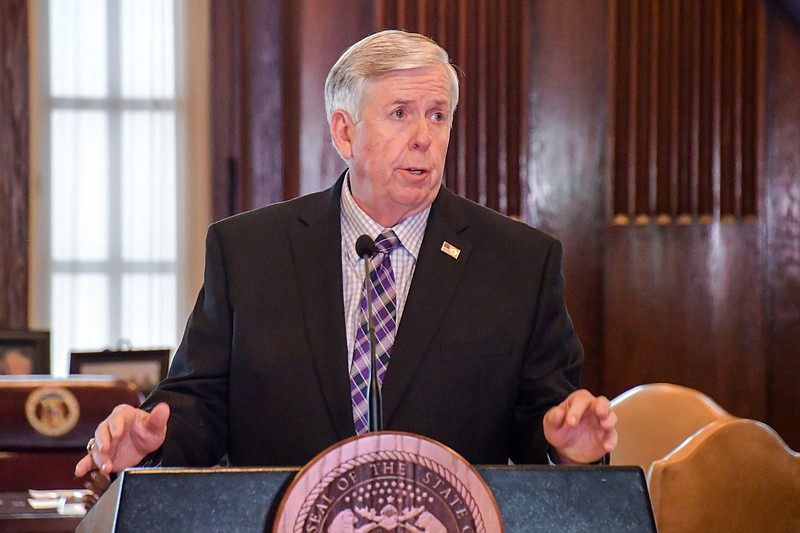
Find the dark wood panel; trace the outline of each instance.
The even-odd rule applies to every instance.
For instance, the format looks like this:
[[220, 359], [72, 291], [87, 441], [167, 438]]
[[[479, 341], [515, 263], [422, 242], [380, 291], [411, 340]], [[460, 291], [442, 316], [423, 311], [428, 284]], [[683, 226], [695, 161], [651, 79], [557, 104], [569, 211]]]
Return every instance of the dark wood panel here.
[[649, 0], [636, 0], [632, 5], [633, 40], [632, 61], [636, 74], [632, 81], [636, 86], [631, 93], [636, 95], [633, 100], [633, 106], [635, 110], [635, 137], [630, 139], [635, 155], [634, 175], [631, 180], [634, 184], [633, 205], [632, 215], [652, 213], [651, 188], [655, 176], [651, 171], [652, 150], [657, 140], [654, 133], [655, 118], [652, 113], [657, 103], [654, 93], [654, 55], [657, 50], [654, 40], [654, 32], [652, 26], [654, 17], [652, 13], [654, 3]]
[[307, 0], [303, 2], [290, 2], [295, 13], [293, 23], [284, 25], [283, 30], [297, 52], [292, 58], [286, 58], [287, 72], [291, 72], [294, 85], [287, 93], [287, 120], [297, 120], [297, 139], [287, 141], [287, 148], [297, 151], [286, 162], [290, 163], [295, 157], [298, 168], [298, 193], [303, 194], [323, 189], [331, 185], [346, 166], [332, 145], [324, 105], [324, 83], [329, 71], [342, 52], [352, 44], [374, 31], [374, 3], [369, 0]]
[[262, 206], [279, 201], [296, 194], [297, 175], [284, 162], [284, 131], [286, 124], [296, 121], [290, 110], [285, 109], [287, 101], [291, 101], [292, 95], [284, 94], [285, 90], [280, 81], [284, 72], [284, 63], [292, 58], [286, 55], [283, 36], [284, 20], [284, 2], [271, 1], [248, 2], [243, 19], [244, 50], [248, 51], [242, 55], [248, 73], [243, 106], [243, 116], [250, 169], [248, 209]]
[[[663, 224], [677, 218], [752, 217], [757, 213], [758, 152], [763, 138], [759, 136], [763, 91], [760, 84], [764, 62], [759, 53], [764, 36], [759, 30], [763, 22], [763, 5], [745, 0], [620, 0], [612, 3], [613, 16], [614, 64], [612, 81], [615, 94], [613, 205], [618, 223], [644, 222], [653, 217]], [[697, 172], [693, 155], [699, 156]]]
[[15, 329], [28, 329], [28, 273], [29, 197], [29, 148], [28, 25], [27, 0], [7, 0], [0, 3], [0, 70], [4, 73], [0, 77], [0, 289], [0, 328]]
[[770, 18], [769, 69], [769, 100], [765, 188], [767, 228], [765, 232], [767, 256], [766, 276], [767, 296], [765, 301], [769, 321], [766, 332], [768, 373], [767, 385], [769, 412], [769, 422], [794, 450], [800, 450], [800, 322], [800, 149], [800, 39], [800, 21], [789, 20], [780, 12], [774, 12]]
[[445, 184], [457, 193], [510, 216], [519, 217], [522, 209], [521, 184], [523, 180], [521, 162], [525, 160], [525, 102], [526, 32], [524, 13], [527, 3], [520, 0], [478, 0], [467, 2], [456, 0], [382, 0], [375, 3], [376, 28], [396, 27], [429, 35], [447, 50], [452, 60], [461, 70], [460, 100], [452, 135], [445, 172]]
[[239, 121], [242, 114], [240, 92], [242, 72], [240, 46], [241, 6], [239, 1], [222, 2], [216, 0], [211, 2], [211, 68], [213, 73], [211, 86], [212, 154], [212, 175], [213, 219], [217, 220], [240, 211], [242, 207], [240, 184], [248, 179], [247, 169], [242, 160], [243, 154], [242, 133]]
[[633, 174], [631, 170], [632, 158], [630, 154], [632, 118], [635, 114], [631, 112], [630, 107], [634, 99], [630, 92], [632, 84], [622, 82], [632, 78], [631, 62], [623, 59], [623, 51], [631, 49], [632, 31], [633, 25], [630, 21], [631, 10], [620, 8], [620, 2], [614, 1], [610, 3], [609, 24], [609, 34], [615, 37], [609, 42], [609, 84], [615, 89], [609, 93], [609, 104], [612, 114], [612, 121], [609, 130], [609, 141], [612, 148], [611, 154], [613, 182], [611, 203], [613, 213], [627, 213], [633, 188], [630, 181]]
[[[235, 80], [246, 64], [280, 69], [277, 78], [257, 77], [268, 98], [281, 97], [280, 119], [282, 138], [262, 136], [268, 146], [279, 146], [283, 169], [270, 178], [281, 186], [264, 188], [264, 195], [305, 193], [326, 187], [344, 165], [331, 146], [322, 103], [322, 83], [332, 63], [345, 47], [376, 28], [404, 26], [433, 35], [462, 69], [462, 99], [449, 147], [447, 184], [459, 193], [513, 214], [517, 201], [522, 219], [555, 235], [564, 241], [568, 305], [587, 352], [584, 385], [611, 396], [644, 381], [672, 381], [703, 389], [735, 414], [766, 420], [796, 448], [800, 448], [800, 390], [793, 382], [800, 373], [800, 268], [800, 198], [797, 194], [800, 89], [798, 25], [774, 16], [766, 26], [763, 1], [571, 0], [504, 1], [360, 0], [269, 1], [280, 8], [281, 27], [258, 46], [278, 46], [280, 55], [253, 60], [232, 49], [228, 74]], [[249, 117], [251, 126], [229, 132], [234, 150], [252, 150], [258, 140], [235, 141], [236, 134], [263, 135], [264, 119]], [[620, 207], [635, 222], [637, 202], [651, 210], [641, 225], [615, 226], [608, 223]], [[256, 105], [229, 96], [228, 109], [240, 114]], [[653, 216], [664, 213], [676, 224], [654, 224]], [[772, 40], [768, 67], [764, 49], [767, 34]], [[723, 174], [734, 176], [727, 190], [719, 184]], [[646, 15], [653, 17], [644, 30], [637, 24]], [[621, 61], [620, 49], [636, 49]], [[259, 91], [251, 81], [249, 98]], [[235, 46], [256, 42], [252, 36]], [[763, 98], [768, 81], [768, 108]], [[249, 31], [263, 31], [253, 23]]]
[[[752, 27], [746, 34], [743, 55], [743, 72], [756, 72], [758, 77], [751, 83], [744, 83], [742, 99], [746, 102], [755, 102], [758, 94], [766, 94], [764, 82], [767, 62], [765, 57], [766, 43], [766, 19], [765, 14], [759, 17], [753, 15], [759, 6], [747, 1], [744, 5], [744, 23]], [[746, 175], [763, 176], [762, 165], [763, 160], [764, 118], [764, 105], [753, 105], [742, 111], [742, 129], [743, 137], [742, 141], [744, 146], [754, 146], [755, 150], [742, 150], [742, 172]], [[742, 206], [744, 214], [751, 213], [756, 214], [759, 210], [759, 180], [751, 180], [743, 179], [742, 184]], [[759, 63], [765, 66], [759, 68]]]
[[608, 3], [604, 1], [568, 0], [542, 0], [531, 4], [529, 19], [530, 51], [528, 77], [530, 108], [528, 138], [528, 156], [524, 221], [560, 238], [565, 248], [566, 297], [570, 312], [586, 352], [583, 384], [596, 392], [605, 392], [600, 380], [603, 366], [602, 347], [603, 316], [602, 311], [604, 239], [607, 221], [605, 176], [608, 46]]
[[699, 159], [699, 165], [696, 185], [692, 183], [692, 187], [696, 192], [696, 203], [697, 213], [714, 213], [713, 193], [716, 171], [714, 147], [716, 143], [718, 130], [714, 127], [718, 122], [718, 108], [710, 104], [716, 101], [716, 91], [718, 75], [714, 65], [714, 59], [716, 55], [716, 37], [719, 18], [713, 2], [700, 2], [699, 26], [708, 29], [700, 32], [700, 81], [698, 101], [699, 129], [698, 145]]
[[211, 4], [212, 24], [211, 64], [214, 72], [211, 99], [212, 103], [213, 215], [216, 219], [284, 199], [287, 188], [291, 193], [296, 190], [297, 173], [284, 168], [283, 149], [284, 94], [281, 78], [285, 57], [281, 31], [283, 11], [281, 0], [250, 1], [246, 0], [213, 0]]
[[[655, 138], [663, 142], [656, 143], [653, 156], [655, 160], [655, 175], [660, 178], [655, 180], [654, 201], [654, 211], [659, 214], [674, 212], [674, 200], [676, 177], [673, 171], [674, 163], [678, 160], [673, 156], [677, 142], [675, 135], [677, 130], [673, 126], [676, 105], [680, 100], [680, 92], [676, 86], [674, 74], [680, 67], [677, 59], [681, 54], [673, 52], [669, 54], [655, 53], [656, 74], [653, 78], [656, 105], [653, 114], [655, 118]], [[677, 44], [680, 33], [676, 27], [680, 20], [676, 9], [680, 4], [669, 0], [660, 0], [657, 6], [660, 13], [655, 22], [657, 50], [668, 50], [679, 51]]]
[[604, 388], [612, 394], [618, 394], [638, 384], [650, 382], [670, 382], [697, 388], [708, 394], [728, 410], [739, 416], [767, 420], [765, 388], [766, 364], [763, 352], [764, 317], [762, 280], [761, 229], [757, 223], [714, 223], [685, 226], [615, 226], [610, 229], [605, 276], [605, 357]]

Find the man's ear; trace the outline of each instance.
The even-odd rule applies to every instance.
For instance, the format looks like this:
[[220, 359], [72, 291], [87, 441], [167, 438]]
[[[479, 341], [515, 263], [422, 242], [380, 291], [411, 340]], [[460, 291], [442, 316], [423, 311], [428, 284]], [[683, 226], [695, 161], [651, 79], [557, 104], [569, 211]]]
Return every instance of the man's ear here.
[[330, 123], [330, 132], [332, 140], [342, 156], [345, 160], [351, 160], [353, 153], [353, 146], [355, 130], [355, 125], [347, 113], [342, 110], [338, 109], [332, 112]]

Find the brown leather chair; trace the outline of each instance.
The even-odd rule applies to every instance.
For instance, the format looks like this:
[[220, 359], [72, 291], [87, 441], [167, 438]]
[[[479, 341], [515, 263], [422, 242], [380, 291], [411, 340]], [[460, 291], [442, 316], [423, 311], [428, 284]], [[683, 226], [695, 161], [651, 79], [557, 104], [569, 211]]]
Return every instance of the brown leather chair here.
[[619, 435], [619, 443], [611, 457], [611, 465], [638, 465], [647, 471], [653, 461], [663, 458], [699, 429], [716, 420], [732, 416], [705, 394], [695, 389], [668, 383], [644, 384], [625, 392], [610, 402], [618, 418], [616, 429]]
[[720, 532], [800, 532], [800, 454], [789, 449], [777, 433], [767, 425], [754, 420], [738, 418], [729, 418], [711, 423], [695, 434], [680, 447], [666, 457], [654, 462], [648, 475], [651, 498], [659, 533], [699, 531], [707, 533]]
[[85, 446], [99, 422], [106, 418], [116, 405], [124, 403], [138, 407], [144, 399], [134, 383], [109, 376], [71, 376], [66, 379], [29, 375], [25, 376], [0, 376], [0, 492], [16, 492], [31, 489], [82, 488], [82, 480], [73, 478], [74, 466], [85, 454]]

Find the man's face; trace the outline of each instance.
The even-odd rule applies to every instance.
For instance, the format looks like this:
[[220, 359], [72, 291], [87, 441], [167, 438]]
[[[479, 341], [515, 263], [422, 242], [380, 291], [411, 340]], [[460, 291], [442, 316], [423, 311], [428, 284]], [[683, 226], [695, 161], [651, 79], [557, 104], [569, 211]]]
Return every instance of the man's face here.
[[354, 125], [345, 114], [339, 118], [348, 124], [344, 150], [337, 144], [350, 165], [350, 182], [353, 195], [359, 206], [370, 216], [385, 227], [389, 227], [427, 208], [436, 197], [442, 180], [451, 127], [450, 107], [451, 101], [449, 80], [443, 65], [390, 72], [370, 80], [364, 90], [360, 121]]

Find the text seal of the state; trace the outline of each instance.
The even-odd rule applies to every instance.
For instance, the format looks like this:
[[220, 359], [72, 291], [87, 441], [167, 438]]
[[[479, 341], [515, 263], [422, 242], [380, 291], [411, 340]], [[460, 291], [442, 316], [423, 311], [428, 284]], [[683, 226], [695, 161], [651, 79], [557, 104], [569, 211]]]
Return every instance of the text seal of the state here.
[[457, 454], [438, 442], [411, 434], [395, 432], [379, 432], [350, 439], [325, 451], [312, 461], [298, 474], [281, 502], [273, 531], [301, 533], [390, 532], [396, 531], [481, 533], [503, 531], [496, 503], [488, 488], [472, 466]]

